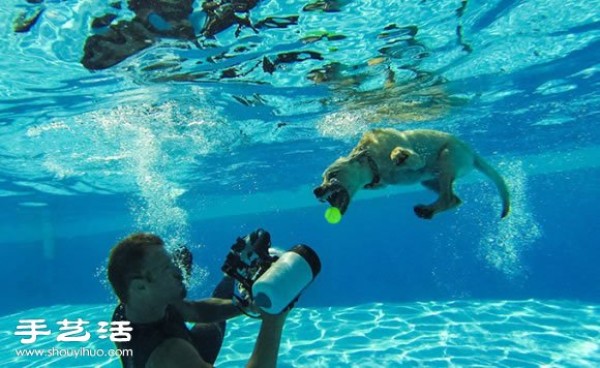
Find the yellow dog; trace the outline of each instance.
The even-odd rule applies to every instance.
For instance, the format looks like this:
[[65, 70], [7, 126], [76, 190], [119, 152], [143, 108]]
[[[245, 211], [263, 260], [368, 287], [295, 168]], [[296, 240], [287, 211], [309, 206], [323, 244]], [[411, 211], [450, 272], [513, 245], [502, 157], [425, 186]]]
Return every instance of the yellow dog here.
[[393, 129], [374, 129], [364, 134], [359, 143], [348, 156], [340, 158], [328, 167], [323, 174], [323, 183], [313, 190], [315, 195], [320, 201], [327, 201], [333, 206], [338, 208], [342, 214], [346, 212], [352, 197], [362, 188], [377, 189], [389, 185], [407, 185], [419, 183], [439, 194], [437, 200], [428, 205], [419, 204], [414, 207], [414, 211], [419, 218], [430, 219], [436, 214], [457, 207], [462, 202], [454, 193], [453, 184], [456, 179], [465, 175], [474, 168], [482, 172], [494, 182], [502, 200], [502, 219], [509, 213], [510, 205], [509, 193], [505, 182], [499, 173], [465, 143], [450, 134], [433, 130], [411, 130], [401, 131]]

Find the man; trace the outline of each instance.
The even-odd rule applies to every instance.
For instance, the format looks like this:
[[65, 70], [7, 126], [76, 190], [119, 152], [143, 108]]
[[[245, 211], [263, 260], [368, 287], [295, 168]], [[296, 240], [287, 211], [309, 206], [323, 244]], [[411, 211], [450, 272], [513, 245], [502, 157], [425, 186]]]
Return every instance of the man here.
[[[113, 321], [130, 321], [133, 328], [130, 342], [116, 342], [119, 349], [132, 349], [133, 357], [121, 357], [124, 368], [179, 368], [212, 367], [222, 342], [224, 325], [218, 323], [239, 315], [241, 311], [234, 305], [231, 299], [210, 298], [194, 302], [184, 300], [187, 292], [183, 282], [182, 272], [164, 246], [163, 240], [156, 235], [145, 233], [136, 233], [119, 242], [111, 251], [108, 264], [108, 278], [120, 302], [113, 315]], [[277, 315], [261, 314], [262, 324], [253, 352], [246, 367], [258, 367], [263, 368], [276, 367], [278, 353], [282, 331], [287, 312]], [[232, 292], [232, 281], [226, 278], [221, 283], [213, 295], [223, 295]], [[197, 323], [191, 331], [185, 325], [185, 321]]]

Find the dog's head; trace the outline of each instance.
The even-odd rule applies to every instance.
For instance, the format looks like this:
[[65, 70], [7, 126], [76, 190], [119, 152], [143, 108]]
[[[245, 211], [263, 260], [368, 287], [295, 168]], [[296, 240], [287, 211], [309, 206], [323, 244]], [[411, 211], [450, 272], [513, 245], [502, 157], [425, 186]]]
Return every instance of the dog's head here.
[[354, 194], [361, 188], [372, 181], [372, 172], [363, 155], [355, 155], [349, 158], [344, 157], [337, 160], [324, 171], [322, 184], [317, 187], [313, 190], [314, 195], [322, 202], [327, 201], [331, 206], [337, 207], [343, 215], [346, 211]]

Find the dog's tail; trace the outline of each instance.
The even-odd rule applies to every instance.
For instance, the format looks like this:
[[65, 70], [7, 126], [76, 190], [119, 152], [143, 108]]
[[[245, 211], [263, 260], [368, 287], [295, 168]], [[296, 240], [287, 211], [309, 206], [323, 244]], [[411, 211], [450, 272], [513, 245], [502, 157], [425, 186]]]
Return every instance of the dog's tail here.
[[502, 212], [501, 217], [503, 218], [507, 216], [510, 210], [510, 197], [508, 189], [506, 183], [500, 174], [489, 164], [480, 156], [476, 155], [474, 163], [474, 167], [491, 179], [495, 184], [498, 190], [502, 200]]

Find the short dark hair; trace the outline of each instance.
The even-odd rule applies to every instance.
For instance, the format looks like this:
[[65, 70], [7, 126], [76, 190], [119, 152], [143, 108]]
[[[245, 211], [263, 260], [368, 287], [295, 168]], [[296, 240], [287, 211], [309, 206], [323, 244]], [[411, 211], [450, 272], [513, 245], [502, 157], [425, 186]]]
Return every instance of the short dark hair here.
[[128, 298], [128, 292], [130, 281], [135, 277], [139, 277], [141, 272], [142, 264], [145, 256], [150, 247], [163, 247], [164, 243], [162, 239], [154, 234], [146, 233], [134, 233], [117, 243], [112, 249], [109, 256], [107, 274], [110, 283], [116, 295], [122, 303], [126, 303]]

